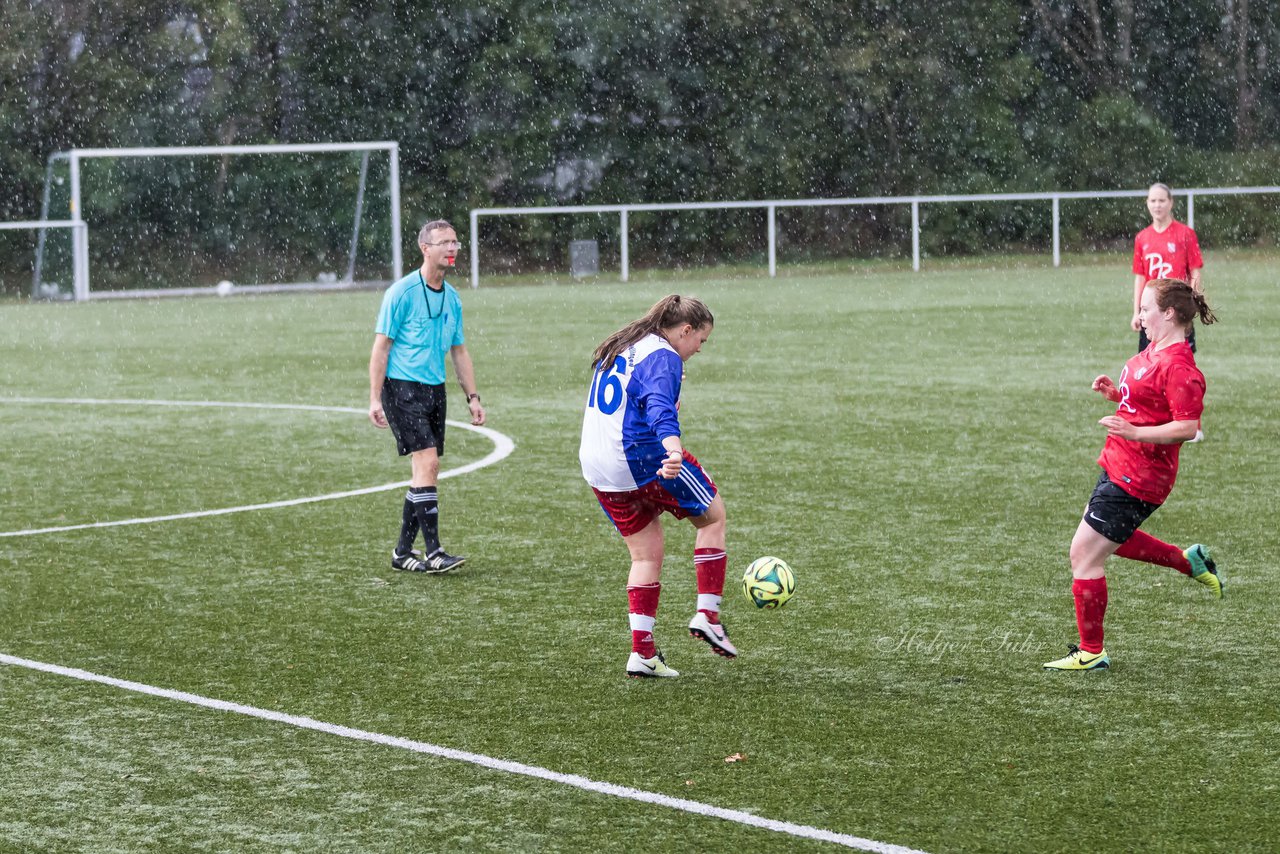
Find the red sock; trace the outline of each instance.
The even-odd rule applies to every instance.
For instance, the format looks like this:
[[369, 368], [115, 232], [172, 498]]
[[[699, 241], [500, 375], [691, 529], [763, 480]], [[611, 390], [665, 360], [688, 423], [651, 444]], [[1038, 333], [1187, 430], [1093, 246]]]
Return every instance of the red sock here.
[[652, 658], [656, 653], [654, 638], [652, 632], [656, 617], [661, 588], [660, 582], [647, 585], [626, 587], [629, 603], [629, 618], [631, 627], [633, 650], [645, 658]]
[[1081, 649], [1092, 654], [1100, 653], [1103, 649], [1103, 624], [1108, 598], [1106, 577], [1092, 579], [1074, 579], [1072, 584]]
[[1116, 555], [1132, 560], [1150, 563], [1171, 568], [1190, 576], [1192, 569], [1182, 550], [1176, 546], [1162, 541], [1138, 529], [1130, 538], [1117, 549]]
[[719, 623], [720, 603], [723, 593], [727, 559], [725, 550], [716, 548], [695, 548], [694, 559], [698, 598], [697, 609], [706, 615], [711, 623]]

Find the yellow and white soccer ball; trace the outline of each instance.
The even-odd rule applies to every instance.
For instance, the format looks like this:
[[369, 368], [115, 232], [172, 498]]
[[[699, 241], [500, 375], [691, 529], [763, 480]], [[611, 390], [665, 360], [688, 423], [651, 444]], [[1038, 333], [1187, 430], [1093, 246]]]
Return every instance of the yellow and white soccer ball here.
[[742, 583], [744, 594], [757, 608], [770, 609], [783, 606], [792, 598], [796, 589], [796, 583], [793, 571], [785, 561], [777, 557], [767, 556], [756, 559], [745, 570]]

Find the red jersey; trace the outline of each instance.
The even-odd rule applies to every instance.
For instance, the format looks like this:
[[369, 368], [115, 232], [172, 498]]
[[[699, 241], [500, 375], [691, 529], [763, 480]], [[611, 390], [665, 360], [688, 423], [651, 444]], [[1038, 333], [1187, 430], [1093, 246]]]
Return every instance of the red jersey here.
[[1135, 239], [1132, 270], [1134, 274], [1144, 276], [1147, 281], [1162, 278], [1189, 280], [1191, 271], [1204, 266], [1196, 234], [1194, 230], [1175, 220], [1162, 232], [1157, 232], [1153, 226], [1149, 226], [1138, 233]]
[[[1138, 426], [1156, 426], [1175, 421], [1194, 421], [1201, 417], [1206, 384], [1188, 343], [1180, 342], [1156, 352], [1151, 346], [1128, 360], [1116, 385], [1122, 396], [1115, 414]], [[1157, 444], [1128, 440], [1109, 434], [1098, 461], [1112, 482], [1134, 497], [1155, 504], [1163, 503], [1171, 491], [1177, 474], [1180, 444]]]

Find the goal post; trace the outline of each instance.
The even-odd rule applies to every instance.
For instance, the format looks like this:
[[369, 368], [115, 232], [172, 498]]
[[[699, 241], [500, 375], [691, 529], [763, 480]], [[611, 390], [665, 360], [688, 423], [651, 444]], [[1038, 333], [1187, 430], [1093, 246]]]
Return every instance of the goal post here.
[[[47, 235], [50, 230], [69, 232], [68, 246], [73, 246], [78, 234], [86, 229], [84, 223], [73, 220], [29, 220], [25, 221], [0, 221], [0, 233], [15, 232], [34, 233], [37, 250], [31, 269], [30, 295], [32, 299], [51, 299], [68, 298], [70, 294], [64, 295], [59, 286], [51, 283], [46, 284], [42, 278], [42, 268], [46, 255]], [[58, 254], [65, 259], [70, 253], [60, 248]], [[0, 284], [0, 293], [7, 289]], [[6, 268], [5, 273], [11, 272]]]
[[[236, 286], [237, 291], [258, 292], [291, 289], [336, 289], [352, 287], [364, 213], [370, 153], [386, 152], [390, 257], [387, 273], [389, 280], [394, 281], [403, 275], [398, 143], [393, 141], [372, 142], [107, 148], [77, 148], [51, 155], [47, 172], [41, 219], [48, 222], [55, 164], [66, 163], [69, 196], [67, 200], [73, 231], [73, 294], [76, 301], [108, 297], [183, 295], [214, 292], [214, 287], [166, 287], [158, 289], [92, 290], [89, 247], [93, 212], [85, 210], [83, 171], [86, 161], [110, 159], [237, 157], [251, 155], [290, 156], [351, 153], [361, 154], [358, 183], [355, 194], [350, 240], [333, 249], [345, 251], [345, 276], [332, 274], [329, 281], [299, 282], [267, 282]], [[37, 270], [42, 264], [42, 243], [36, 261]], [[39, 281], [33, 283], [33, 290], [39, 290]]]

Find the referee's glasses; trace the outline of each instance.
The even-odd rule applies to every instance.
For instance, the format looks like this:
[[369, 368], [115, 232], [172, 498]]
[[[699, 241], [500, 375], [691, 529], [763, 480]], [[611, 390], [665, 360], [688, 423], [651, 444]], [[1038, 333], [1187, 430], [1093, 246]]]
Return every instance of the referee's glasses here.
[[427, 242], [423, 245], [432, 246], [445, 246], [453, 248], [460, 248], [464, 245], [462, 241], [458, 240], [454, 240], [450, 241]]

